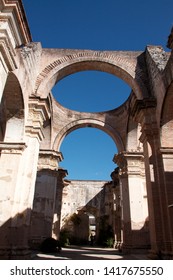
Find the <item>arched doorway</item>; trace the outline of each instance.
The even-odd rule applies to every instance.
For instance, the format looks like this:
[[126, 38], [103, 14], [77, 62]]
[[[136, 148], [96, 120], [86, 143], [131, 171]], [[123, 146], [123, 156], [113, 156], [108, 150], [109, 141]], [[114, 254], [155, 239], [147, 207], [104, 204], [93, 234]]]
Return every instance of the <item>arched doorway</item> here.
[[83, 180], [111, 180], [110, 174], [111, 174], [115, 167], [115, 163], [113, 163], [113, 158], [115, 153], [117, 153], [117, 149], [115, 144], [111, 137], [101, 130], [97, 128], [85, 127], [73, 131], [64, 138], [60, 147], [60, 151], [63, 155], [63, 160], [60, 164], [61, 167], [68, 170], [68, 179]]

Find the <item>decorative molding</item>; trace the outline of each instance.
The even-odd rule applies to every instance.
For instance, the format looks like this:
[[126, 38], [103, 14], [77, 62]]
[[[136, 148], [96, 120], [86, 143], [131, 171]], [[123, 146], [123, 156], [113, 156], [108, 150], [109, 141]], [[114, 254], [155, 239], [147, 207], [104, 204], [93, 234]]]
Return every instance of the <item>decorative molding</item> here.
[[46, 99], [32, 98], [30, 98], [29, 103], [29, 109], [28, 118], [26, 126], [26, 131], [25, 129], [26, 134], [30, 136], [31, 137], [36, 137], [40, 140], [39, 141], [43, 140], [44, 136], [42, 128], [45, 121], [50, 118], [50, 113], [48, 104]]
[[113, 160], [119, 167], [119, 174], [121, 177], [125, 175], [133, 175], [144, 176], [145, 174], [144, 166], [143, 164], [144, 160], [144, 156], [141, 152], [133, 150], [134, 151], [125, 151], [115, 155], [113, 159]]
[[163, 159], [171, 159], [172, 161], [173, 157], [173, 148], [169, 147], [162, 147], [160, 148], [160, 152], [162, 155]]
[[155, 97], [151, 97], [149, 98], [145, 98], [142, 100], [137, 99], [133, 99], [133, 103], [130, 104], [134, 106], [131, 106], [131, 113], [132, 117], [136, 118], [134, 119], [138, 118], [138, 114], [142, 111], [149, 108], [156, 108], [157, 104], [156, 98]]
[[169, 147], [161, 147], [160, 150], [161, 153], [164, 154], [173, 154], [173, 148]]
[[17, 47], [23, 44], [25, 44], [31, 41], [31, 38], [29, 29], [26, 18], [24, 9], [22, 3], [22, 1], [14, 0], [9, 0], [11, 1], [5, 0], [1, 0], [0, 3], [0, 52], [2, 53], [5, 62], [9, 71], [13, 71], [13, 70], [17, 69], [17, 65], [16, 48]]
[[[13, 16], [14, 20], [13, 19], [14, 24], [12, 25], [12, 29], [13, 27], [15, 37], [18, 36], [20, 37], [20, 43], [19, 40], [16, 41], [18, 45], [22, 44], [27, 44], [27, 43], [32, 41], [32, 39], [29, 27], [26, 16], [22, 1], [16, 0], [1, 0], [0, 7], [1, 5], [1, 12], [0, 17], [7, 18], [9, 15]], [[15, 22], [16, 22], [16, 26], [14, 26]]]
[[57, 152], [53, 150], [40, 150], [39, 154], [38, 169], [39, 170], [45, 169], [54, 170], [58, 171], [58, 162], [62, 161], [63, 158], [61, 152]]
[[25, 143], [16, 143], [0, 142], [0, 148], [1, 154], [22, 154], [22, 153], [26, 147], [27, 147]]
[[6, 64], [9, 71], [12, 71], [16, 69], [17, 67], [17, 65], [15, 61], [14, 56], [12, 53], [12, 50], [9, 45], [7, 38], [4, 38], [0, 37], [0, 51], [2, 54], [4, 58], [4, 60]]

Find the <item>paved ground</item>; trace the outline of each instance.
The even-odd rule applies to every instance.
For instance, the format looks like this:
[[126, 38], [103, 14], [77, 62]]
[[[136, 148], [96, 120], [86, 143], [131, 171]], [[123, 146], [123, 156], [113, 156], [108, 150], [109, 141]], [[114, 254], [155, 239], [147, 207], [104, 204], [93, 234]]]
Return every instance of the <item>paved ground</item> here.
[[118, 252], [118, 250], [110, 248], [89, 247], [74, 246], [70, 246], [65, 248], [64, 247], [60, 253], [48, 254], [44, 254], [40, 252], [33, 252], [32, 257], [32, 259], [37, 260], [56, 260], [54, 259], [61, 260], [123, 260], [121, 259], [130, 260], [146, 260], [148, 259], [146, 255], [142, 254], [138, 254], [124, 255]]

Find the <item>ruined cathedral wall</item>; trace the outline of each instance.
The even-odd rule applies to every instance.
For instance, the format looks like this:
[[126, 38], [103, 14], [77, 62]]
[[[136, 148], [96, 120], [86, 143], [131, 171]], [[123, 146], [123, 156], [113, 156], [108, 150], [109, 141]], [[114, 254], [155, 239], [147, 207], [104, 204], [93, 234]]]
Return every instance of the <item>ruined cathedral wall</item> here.
[[62, 204], [61, 215], [61, 227], [65, 226], [65, 224], [71, 216], [79, 210], [87, 211], [91, 214], [93, 214], [99, 212], [102, 205], [101, 206], [102, 197], [104, 194], [103, 190], [104, 186], [107, 182], [108, 181], [97, 181], [75, 180], [71, 180], [69, 184], [63, 188]]

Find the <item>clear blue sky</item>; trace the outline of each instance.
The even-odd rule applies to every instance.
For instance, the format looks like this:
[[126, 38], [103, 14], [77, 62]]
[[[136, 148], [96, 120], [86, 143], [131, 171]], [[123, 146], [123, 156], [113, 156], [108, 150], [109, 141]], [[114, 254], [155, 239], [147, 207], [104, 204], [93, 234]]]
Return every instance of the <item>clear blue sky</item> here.
[[[166, 48], [167, 39], [173, 24], [173, 0], [148, 0], [144, 1], [130, 0], [123, 1], [111, 0], [45, 0], [23, 0], [24, 5], [32, 36], [34, 42], [41, 42], [43, 48], [57, 48], [103, 50], [129, 50], [144, 51], [147, 45], [161, 45], [166, 51], [170, 51]], [[106, 73], [95, 71], [87, 71], [74, 74], [67, 77], [60, 81], [52, 90], [53, 94], [60, 103], [66, 107], [71, 109], [90, 112], [107, 110], [115, 108], [123, 103], [127, 98], [130, 92], [130, 88], [124, 82], [113, 76]], [[68, 179], [79, 179], [110, 180], [110, 173], [114, 170], [115, 164], [111, 161], [116, 151], [116, 147], [112, 139], [106, 134], [98, 129], [88, 128], [83, 128], [72, 132], [64, 139], [61, 148], [65, 160], [60, 165], [69, 171]]]

